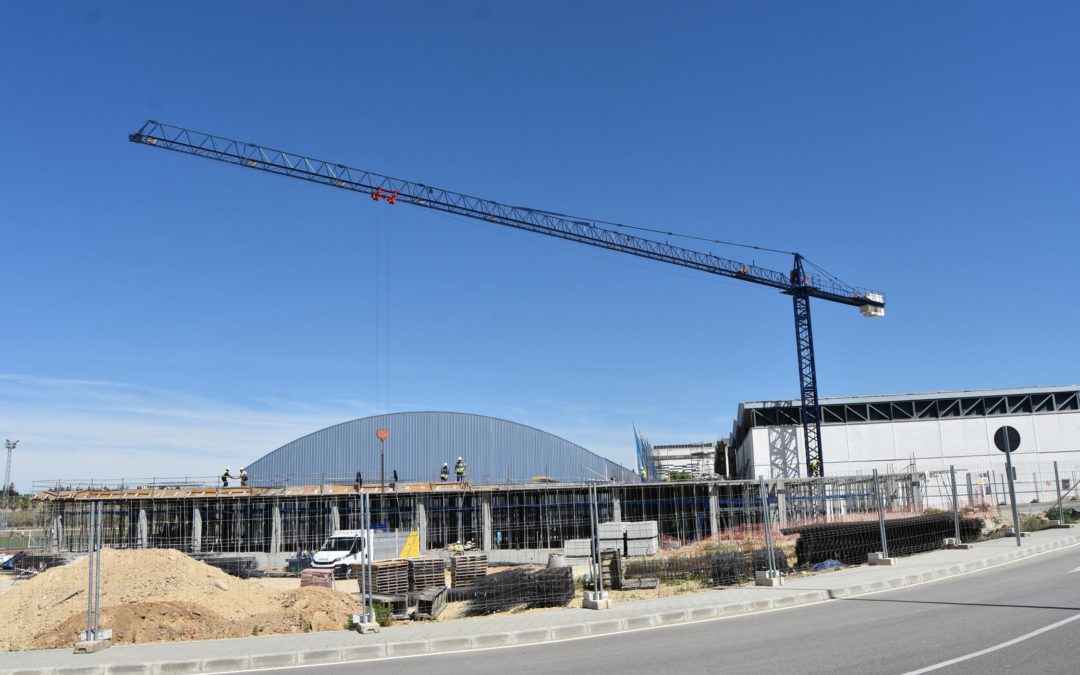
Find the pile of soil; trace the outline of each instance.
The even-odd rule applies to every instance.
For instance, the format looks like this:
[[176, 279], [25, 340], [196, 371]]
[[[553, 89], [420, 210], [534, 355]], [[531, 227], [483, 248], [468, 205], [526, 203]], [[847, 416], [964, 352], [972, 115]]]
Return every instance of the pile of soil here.
[[[286, 591], [271, 589], [255, 581], [238, 579], [176, 551], [150, 549], [128, 550], [102, 550], [101, 599], [101, 627], [113, 629], [113, 643], [125, 643], [209, 639], [342, 628], [347, 618], [361, 608], [358, 600], [345, 593], [315, 586]], [[0, 615], [8, 619], [0, 624], [0, 650], [70, 646], [86, 624], [87, 557], [83, 557], [71, 564], [48, 570], [0, 595]]]

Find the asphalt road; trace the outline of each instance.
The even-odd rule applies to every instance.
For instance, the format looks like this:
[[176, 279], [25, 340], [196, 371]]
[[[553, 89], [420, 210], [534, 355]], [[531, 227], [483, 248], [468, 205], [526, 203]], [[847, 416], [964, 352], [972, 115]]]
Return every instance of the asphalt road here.
[[903, 673], [941, 666], [924, 672], [948, 674], [1080, 673], [1080, 547], [1073, 547], [1004, 566], [899, 590], [754, 615], [547, 644], [283, 670], [298, 675], [335, 675], [371, 669], [381, 674], [431, 672], [466, 673], [470, 675], [517, 673], [653, 673], [735, 672], [740, 673]]

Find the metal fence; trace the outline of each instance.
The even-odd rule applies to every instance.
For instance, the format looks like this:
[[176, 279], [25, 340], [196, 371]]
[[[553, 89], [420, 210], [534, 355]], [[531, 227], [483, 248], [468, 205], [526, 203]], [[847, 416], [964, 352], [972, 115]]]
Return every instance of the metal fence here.
[[[100, 575], [100, 628], [112, 629], [115, 642], [138, 642], [341, 628], [352, 614], [369, 616], [355, 596], [361, 590], [356, 578], [329, 580], [329, 591], [301, 590], [295, 576], [334, 530], [369, 529], [372, 542], [395, 540], [389, 549], [374, 548], [374, 561], [364, 574], [366, 593], [384, 614], [453, 617], [611, 599], [615, 601], [751, 583], [775, 584], [785, 576], [812, 574], [850, 565], [884, 563], [901, 556], [1001, 535], [1014, 521], [1001, 467], [968, 465], [913, 472], [790, 480], [700, 481], [625, 484], [609, 482], [493, 486], [379, 487], [332, 486], [308, 490], [222, 489], [208, 481], [171, 480], [76, 483], [57, 482], [35, 502], [34, 534], [1, 578], [0, 612], [32, 619], [0, 626], [0, 649], [68, 645], [75, 633], [86, 629], [89, 532], [99, 528], [104, 549], [93, 575]], [[1018, 468], [1014, 489], [1021, 530], [1047, 526], [1074, 513], [1077, 468], [1051, 465]], [[101, 505], [91, 522], [91, 504]]]

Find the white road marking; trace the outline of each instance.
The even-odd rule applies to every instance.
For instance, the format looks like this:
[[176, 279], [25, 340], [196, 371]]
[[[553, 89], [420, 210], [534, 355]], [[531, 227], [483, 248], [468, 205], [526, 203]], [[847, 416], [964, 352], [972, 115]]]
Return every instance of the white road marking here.
[[1069, 573], [1075, 573], [1080, 572], [1080, 567], [1078, 567], [1068, 572]]
[[1060, 627], [1067, 624], [1080, 619], [1080, 613], [1028, 633], [998, 645], [949, 660], [906, 673], [903, 675], [917, 675], [947, 667], [951, 665], [975, 658], [1006, 648]]

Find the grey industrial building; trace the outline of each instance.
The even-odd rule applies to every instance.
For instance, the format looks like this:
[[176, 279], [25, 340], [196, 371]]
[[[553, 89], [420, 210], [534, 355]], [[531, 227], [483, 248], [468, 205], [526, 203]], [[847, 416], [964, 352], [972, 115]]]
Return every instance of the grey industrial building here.
[[[400, 412], [357, 419], [319, 430], [286, 444], [247, 466], [253, 487], [274, 487], [337, 484], [352, 484], [356, 473], [361, 472], [365, 484], [379, 484], [382, 458], [385, 453], [385, 473], [388, 482], [396, 470], [399, 482], [438, 482], [440, 467], [447, 462], [452, 469], [458, 457], [464, 458], [469, 482], [483, 485], [533, 482], [540, 480], [570, 482], [603, 478], [622, 482], [638, 480], [634, 472], [567, 440], [535, 428], [498, 418], [455, 412]], [[380, 441], [376, 435], [380, 428], [389, 432], [386, 441]]]

